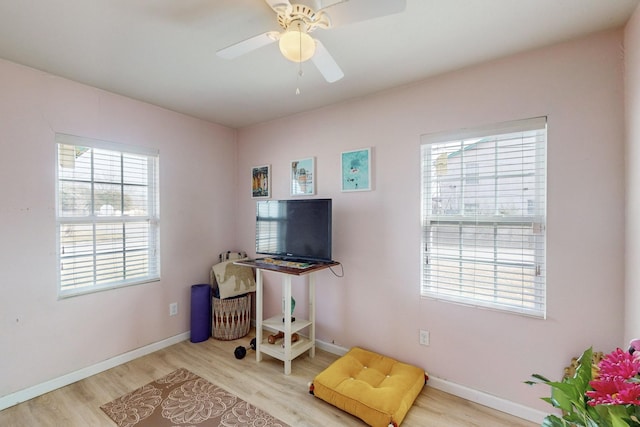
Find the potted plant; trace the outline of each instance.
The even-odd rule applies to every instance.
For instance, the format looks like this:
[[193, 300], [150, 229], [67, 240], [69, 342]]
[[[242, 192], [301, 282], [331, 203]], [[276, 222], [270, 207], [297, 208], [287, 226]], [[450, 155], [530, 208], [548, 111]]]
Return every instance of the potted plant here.
[[593, 364], [593, 348], [587, 349], [578, 360], [574, 375], [567, 375], [560, 381], [552, 381], [539, 374], [532, 374], [533, 380], [525, 382], [530, 385], [543, 384], [551, 387], [551, 396], [541, 398], [562, 412], [562, 416], [550, 414], [543, 420], [542, 427], [640, 427], [640, 350], [640, 340], [633, 340], [628, 352], [619, 348], [604, 356], [597, 365]]

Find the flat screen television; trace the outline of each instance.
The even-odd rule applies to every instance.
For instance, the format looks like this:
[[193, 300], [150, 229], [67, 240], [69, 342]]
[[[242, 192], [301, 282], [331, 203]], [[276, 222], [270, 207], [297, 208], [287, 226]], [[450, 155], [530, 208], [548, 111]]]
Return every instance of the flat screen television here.
[[296, 199], [294, 200], [266, 200], [257, 202], [256, 211], [256, 253], [289, 260], [314, 261], [319, 262], [332, 260], [332, 199]]

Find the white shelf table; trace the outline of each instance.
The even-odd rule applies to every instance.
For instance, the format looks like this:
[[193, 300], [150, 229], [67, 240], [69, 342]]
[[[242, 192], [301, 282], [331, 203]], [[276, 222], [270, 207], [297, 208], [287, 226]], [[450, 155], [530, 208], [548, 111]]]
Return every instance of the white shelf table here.
[[[291, 372], [291, 361], [305, 352], [309, 350], [309, 357], [315, 357], [315, 290], [316, 282], [315, 273], [339, 264], [335, 262], [316, 264], [304, 269], [299, 269], [250, 261], [239, 261], [235, 263], [256, 268], [256, 361], [261, 363], [263, 353], [284, 362], [284, 374], [288, 376]], [[282, 282], [282, 296], [284, 300], [284, 313], [263, 320], [264, 285], [263, 276], [264, 272], [272, 272], [281, 276]], [[291, 309], [291, 293], [292, 277], [308, 275], [309, 295], [308, 299], [309, 309], [309, 319], [296, 318], [295, 322], [292, 322]], [[269, 344], [267, 339], [263, 339], [264, 332], [263, 327], [284, 334], [284, 338], [278, 340], [273, 344]], [[308, 337], [303, 337], [300, 333], [298, 342], [291, 343], [291, 335], [308, 327]]]

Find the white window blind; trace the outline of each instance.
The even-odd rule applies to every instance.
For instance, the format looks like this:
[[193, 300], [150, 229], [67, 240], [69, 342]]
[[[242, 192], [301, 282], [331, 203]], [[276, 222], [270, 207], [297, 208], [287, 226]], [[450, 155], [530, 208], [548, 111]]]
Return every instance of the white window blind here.
[[545, 274], [546, 202], [546, 118], [536, 118], [458, 132], [427, 135], [422, 136], [422, 281], [421, 292], [423, 296], [477, 306], [516, 312], [544, 318], [546, 314]]
[[59, 282], [59, 296], [64, 297], [111, 288], [160, 280], [159, 227], [158, 151], [61, 134], [57, 134], [57, 186], [56, 190]]

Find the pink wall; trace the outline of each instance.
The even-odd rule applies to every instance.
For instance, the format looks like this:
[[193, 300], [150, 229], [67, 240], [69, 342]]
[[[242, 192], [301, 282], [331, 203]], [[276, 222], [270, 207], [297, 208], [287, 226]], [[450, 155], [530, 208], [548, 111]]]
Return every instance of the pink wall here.
[[[234, 246], [235, 237], [229, 224], [235, 224], [235, 185], [219, 185], [234, 179], [236, 154], [235, 131], [82, 85], [4, 61], [0, 61], [0, 179], [2, 183], [0, 218], [0, 397], [80, 369], [189, 330], [190, 285], [208, 281], [208, 271], [218, 253]], [[55, 218], [55, 136], [56, 131], [122, 143], [154, 147], [160, 149], [162, 281], [158, 282], [61, 300], [57, 300]], [[169, 317], [167, 305], [172, 302], [179, 302], [179, 316]]]
[[[614, 31], [454, 72], [383, 93], [240, 130], [238, 134], [238, 235], [241, 248], [252, 249], [254, 240], [254, 202], [249, 195], [251, 165], [272, 164], [273, 199], [289, 198], [289, 161], [315, 155], [317, 195], [334, 199], [334, 258], [344, 264], [345, 278], [337, 278], [325, 271], [318, 276], [317, 338], [345, 347], [364, 346], [424, 367], [434, 376], [528, 406], [548, 411], [549, 407], [538, 399], [548, 391], [543, 388], [531, 388], [522, 383], [534, 372], [558, 377], [569, 360], [589, 346], [605, 350], [623, 344], [624, 238], [624, 205], [623, 62], [620, 54], [623, 32]], [[548, 319], [542, 320], [420, 298], [420, 135], [542, 115], [548, 115]], [[341, 151], [373, 146], [375, 191], [341, 194], [339, 175]], [[279, 310], [279, 287], [274, 277], [267, 277], [271, 313]], [[431, 345], [425, 348], [418, 343], [419, 328], [431, 331]], [[302, 295], [303, 285], [294, 290]]]
[[626, 138], [626, 203], [626, 259], [625, 330], [626, 341], [640, 336], [640, 280], [640, 227], [640, 5], [627, 25], [625, 32], [625, 52]]

